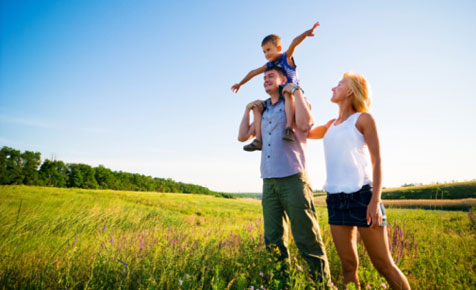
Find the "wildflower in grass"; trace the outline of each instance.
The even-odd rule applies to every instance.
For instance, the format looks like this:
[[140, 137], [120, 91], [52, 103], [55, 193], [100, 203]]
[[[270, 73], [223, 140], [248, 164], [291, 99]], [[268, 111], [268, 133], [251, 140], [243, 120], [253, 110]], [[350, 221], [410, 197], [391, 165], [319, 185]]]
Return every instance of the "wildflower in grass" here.
[[105, 233], [106, 229], [107, 222], [105, 222], [104, 224], [103, 231], [103, 235]]
[[249, 234], [252, 234], [253, 228], [253, 226], [250, 222], [247, 227], [247, 232], [248, 230]]
[[78, 238], [77, 234], [75, 237], [75, 241], [73, 242], [72, 247], [74, 247], [76, 245]]
[[366, 289], [371, 289], [371, 288], [370, 284], [367, 284]]
[[299, 265], [296, 266], [296, 267], [298, 271], [303, 271], [303, 268]]
[[180, 286], [182, 286], [183, 282], [183, 280], [180, 280], [178, 281]]
[[388, 236], [389, 244], [389, 248], [396, 264], [399, 264], [404, 257], [405, 256], [411, 254], [411, 252], [417, 250], [415, 243], [415, 239], [414, 234], [409, 234], [408, 230], [405, 229], [405, 224], [403, 221], [400, 226], [395, 219], [394, 224], [389, 223], [387, 232]]
[[383, 289], [387, 289], [387, 287], [385, 283], [381, 283], [380, 285]]
[[125, 276], [127, 275], [128, 265], [127, 263], [119, 259], [119, 263], [120, 262], [123, 264], [124, 268], [124, 270], [123, 275]]
[[264, 273], [262, 271], [261, 273], [260, 271], [259, 276], [264, 277]]
[[250, 290], [254, 290], [254, 286], [252, 284], [250, 287]]
[[142, 252], [145, 247], [144, 235], [140, 235], [139, 238], [139, 252]]

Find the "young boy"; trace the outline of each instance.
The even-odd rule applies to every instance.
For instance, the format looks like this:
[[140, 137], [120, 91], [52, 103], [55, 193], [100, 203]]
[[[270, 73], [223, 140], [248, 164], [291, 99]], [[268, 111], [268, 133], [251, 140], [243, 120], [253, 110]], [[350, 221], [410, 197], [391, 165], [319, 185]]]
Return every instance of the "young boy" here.
[[[231, 88], [233, 92], [237, 93], [241, 86], [257, 75], [265, 72], [267, 67], [276, 66], [282, 67], [286, 71], [287, 82], [299, 85], [295, 61], [294, 63], [293, 55], [296, 47], [308, 36], [314, 36], [314, 30], [319, 26], [319, 22], [316, 22], [313, 27], [295, 38], [286, 52], [282, 53], [281, 40], [279, 36], [274, 34], [266, 36], [263, 40], [261, 45], [266, 58], [268, 62], [262, 66], [249, 72], [239, 83], [235, 84]], [[292, 97], [287, 95], [285, 101], [286, 124], [286, 128], [283, 136], [283, 140], [291, 142], [295, 140], [293, 128], [294, 114], [294, 101]], [[256, 138], [249, 144], [242, 147], [246, 151], [250, 151], [261, 150], [262, 146], [261, 129], [261, 117], [254, 120], [256, 134]], [[259, 116], [263, 112], [257, 112]], [[251, 108], [254, 110], [257, 108]]]

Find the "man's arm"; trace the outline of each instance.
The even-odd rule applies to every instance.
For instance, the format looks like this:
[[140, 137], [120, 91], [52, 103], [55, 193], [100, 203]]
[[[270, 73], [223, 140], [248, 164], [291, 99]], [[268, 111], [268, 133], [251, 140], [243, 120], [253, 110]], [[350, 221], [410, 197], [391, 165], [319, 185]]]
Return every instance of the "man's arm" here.
[[244, 142], [251, 139], [251, 138], [255, 137], [255, 129], [254, 122], [250, 124], [250, 111], [251, 111], [253, 107], [255, 107], [259, 110], [262, 110], [264, 103], [262, 100], [257, 100], [253, 102], [252, 102], [247, 105], [243, 116], [240, 124], [238, 136], [238, 141], [243, 142]]
[[257, 75], [258, 75], [265, 72], [267, 66], [266, 64], [256, 69], [252, 70], [238, 83], [234, 84], [231, 88], [231, 90], [235, 93], [237, 93], [241, 86]]
[[286, 52], [288, 63], [292, 65], [292, 66], [296, 66], [295, 65], [292, 59], [295, 49], [300, 43], [302, 43], [305, 38], [309, 36], [314, 36], [314, 30], [320, 25], [317, 21], [312, 28], [308, 30], [307, 30], [295, 38], [294, 39]]
[[[305, 99], [301, 89], [296, 89], [292, 97], [294, 97], [295, 107], [295, 120], [297, 129], [298, 129], [306, 133], [311, 129], [314, 123], [312, 116], [310, 112], [310, 105]], [[292, 90], [295, 85], [293, 84], [287, 84], [283, 90], [283, 94], [291, 94]]]

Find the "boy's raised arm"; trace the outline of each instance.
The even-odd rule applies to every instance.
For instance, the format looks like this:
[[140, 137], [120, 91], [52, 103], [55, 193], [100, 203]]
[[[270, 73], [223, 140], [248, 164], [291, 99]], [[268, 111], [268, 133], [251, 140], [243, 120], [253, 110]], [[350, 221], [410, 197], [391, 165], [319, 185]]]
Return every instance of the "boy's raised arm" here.
[[238, 83], [234, 84], [231, 88], [231, 90], [235, 93], [237, 93], [241, 86], [257, 75], [258, 75], [265, 72], [267, 66], [266, 64], [256, 69], [252, 70]]
[[319, 22], [316, 22], [312, 28], [308, 30], [307, 30], [295, 38], [294, 39], [286, 52], [288, 60], [288, 64], [289, 62], [291, 65], [295, 65], [294, 64], [292, 61], [292, 57], [294, 53], [295, 49], [306, 37], [310, 36], [314, 36], [314, 30], [320, 25]]

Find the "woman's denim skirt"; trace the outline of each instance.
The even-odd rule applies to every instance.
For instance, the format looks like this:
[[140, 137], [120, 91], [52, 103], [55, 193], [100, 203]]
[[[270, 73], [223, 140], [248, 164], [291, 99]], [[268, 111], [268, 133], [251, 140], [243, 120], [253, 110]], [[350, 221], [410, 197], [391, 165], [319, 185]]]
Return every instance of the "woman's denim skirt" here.
[[[329, 225], [343, 225], [364, 227], [368, 227], [371, 225], [367, 223], [367, 208], [372, 196], [371, 185], [364, 185], [359, 191], [351, 193], [339, 193], [327, 194], [326, 200], [328, 212]], [[382, 202], [380, 204], [381, 212], [383, 216], [383, 221], [382, 226], [386, 226], [386, 213]]]

